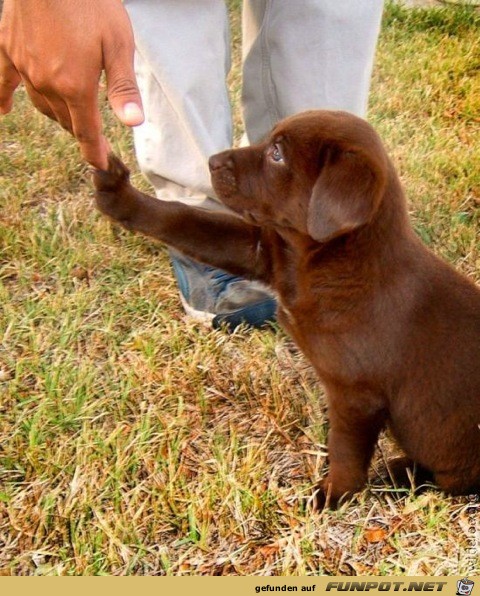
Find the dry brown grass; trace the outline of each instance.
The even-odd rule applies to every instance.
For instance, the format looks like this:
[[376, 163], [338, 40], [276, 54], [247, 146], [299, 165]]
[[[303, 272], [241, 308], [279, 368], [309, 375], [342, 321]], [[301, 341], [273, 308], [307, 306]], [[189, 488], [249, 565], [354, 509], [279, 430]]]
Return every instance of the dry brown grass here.
[[[90, 181], [71, 139], [33, 111], [20, 91], [15, 112], [0, 121], [1, 279], [0, 413], [0, 574], [230, 574], [285, 575], [313, 574], [432, 575], [479, 573], [478, 558], [468, 552], [471, 524], [478, 528], [478, 515], [467, 499], [453, 499], [431, 490], [422, 495], [371, 486], [338, 511], [311, 516], [304, 503], [325, 461], [326, 419], [322, 394], [303, 358], [287, 349], [281, 332], [241, 332], [231, 335], [206, 330], [184, 320], [164, 248], [115, 229], [92, 209]], [[379, 46], [370, 117], [389, 144], [407, 186], [416, 227], [433, 248], [478, 280], [480, 268], [478, 235], [479, 175], [478, 158], [480, 101], [478, 47], [478, 18], [453, 8], [443, 12], [408, 12], [389, 6]], [[130, 137], [105, 113], [109, 137], [115, 140], [116, 148], [134, 168]], [[393, 449], [389, 439], [382, 439], [375, 465]], [[238, 47], [238, 6], [232, 3], [236, 43]], [[238, 57], [230, 84], [238, 90]], [[147, 186], [136, 171], [135, 184]]]

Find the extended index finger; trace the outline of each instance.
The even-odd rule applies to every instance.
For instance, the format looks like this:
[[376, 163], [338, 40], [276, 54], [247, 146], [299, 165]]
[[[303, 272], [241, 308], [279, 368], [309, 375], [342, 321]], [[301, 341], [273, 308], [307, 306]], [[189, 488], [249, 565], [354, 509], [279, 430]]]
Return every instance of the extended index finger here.
[[86, 161], [96, 168], [104, 170], [108, 168], [107, 150], [107, 145], [102, 133], [102, 121], [98, 105], [97, 96], [90, 98], [83, 102], [67, 102], [72, 124], [72, 131], [79, 144], [82, 155]]

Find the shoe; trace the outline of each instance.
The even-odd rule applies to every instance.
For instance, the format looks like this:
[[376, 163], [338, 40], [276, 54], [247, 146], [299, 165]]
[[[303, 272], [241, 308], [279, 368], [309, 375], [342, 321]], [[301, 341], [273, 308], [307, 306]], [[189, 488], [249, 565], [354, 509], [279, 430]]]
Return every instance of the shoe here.
[[210, 323], [215, 329], [225, 326], [231, 331], [242, 324], [258, 328], [275, 321], [276, 301], [272, 296], [260, 283], [243, 279], [216, 268], [201, 264], [183, 255], [175, 250], [169, 249], [170, 256], [173, 268], [178, 284], [182, 303], [187, 315], [198, 321]]

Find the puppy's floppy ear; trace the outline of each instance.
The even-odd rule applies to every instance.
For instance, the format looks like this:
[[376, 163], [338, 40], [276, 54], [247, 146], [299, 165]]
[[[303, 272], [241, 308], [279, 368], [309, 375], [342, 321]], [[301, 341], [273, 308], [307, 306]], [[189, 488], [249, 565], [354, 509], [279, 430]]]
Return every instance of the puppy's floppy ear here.
[[355, 148], [347, 150], [334, 148], [327, 150], [323, 167], [313, 188], [308, 207], [307, 222], [307, 229], [310, 236], [320, 242], [324, 242], [349, 232], [369, 222], [375, 213], [380, 203], [386, 180], [385, 167], [382, 163], [378, 163], [362, 149]]

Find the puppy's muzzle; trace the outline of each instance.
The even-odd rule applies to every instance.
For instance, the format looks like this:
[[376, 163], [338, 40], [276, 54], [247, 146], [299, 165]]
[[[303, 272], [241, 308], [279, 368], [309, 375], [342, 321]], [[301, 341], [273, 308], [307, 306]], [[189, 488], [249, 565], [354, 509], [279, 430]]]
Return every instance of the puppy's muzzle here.
[[230, 151], [226, 151], [209, 157], [209, 167], [214, 188], [220, 200], [228, 199], [237, 189], [237, 184], [234, 170], [236, 169]]
[[230, 151], [223, 152], [213, 155], [209, 158], [209, 168], [211, 173], [219, 170], [223, 168], [229, 170], [233, 171], [234, 165], [233, 160], [230, 155]]

